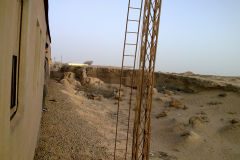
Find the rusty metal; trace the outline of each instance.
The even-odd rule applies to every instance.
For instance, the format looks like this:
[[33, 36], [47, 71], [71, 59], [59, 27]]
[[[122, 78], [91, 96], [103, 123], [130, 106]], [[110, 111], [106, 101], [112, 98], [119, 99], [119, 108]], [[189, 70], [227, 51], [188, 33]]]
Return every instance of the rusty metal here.
[[[136, 63], [136, 56], [138, 47], [139, 35], [141, 18], [142, 14], [143, 0], [141, 0], [141, 6], [131, 6], [131, 0], [129, 0], [128, 4], [128, 8], [126, 25], [124, 43], [122, 59], [122, 63], [120, 79], [120, 84], [118, 92], [119, 96], [118, 100], [117, 115], [116, 129], [115, 136], [114, 155], [114, 160], [116, 160], [118, 156], [120, 159], [124, 159], [127, 160], [129, 154], [130, 156], [132, 155], [128, 152], [129, 138], [130, 119], [131, 115], [133, 88]], [[130, 69], [131, 73], [130, 75], [131, 81], [130, 88], [131, 88], [129, 100], [129, 104], [127, 109], [128, 111], [127, 119], [124, 119], [127, 121], [126, 138], [127, 139], [120, 139], [118, 136], [118, 131], [122, 129], [119, 126], [120, 115], [120, 111], [124, 109], [123, 106], [120, 101], [121, 94], [122, 90], [121, 91], [124, 76], [124, 72], [125, 68]], [[135, 10], [139, 10], [139, 16], [137, 20], [135, 19], [129, 19], [130, 9]], [[136, 43], [127, 43], [127, 34], [132, 34], [135, 33], [136, 35]], [[137, 27], [137, 31], [130, 31], [129, 33], [128, 28], [129, 22], [131, 22], [138, 23]], [[131, 45], [135, 46], [135, 49], [134, 53], [130, 54], [131, 53], [126, 54], [126, 45]], [[125, 58], [127, 58], [128, 57], [133, 57], [133, 65], [131, 66], [125, 66]], [[117, 142], [119, 141], [124, 141], [126, 145], [124, 149], [118, 148]], [[117, 156], [117, 151], [120, 151], [118, 155]]]
[[[151, 127], [151, 119], [152, 99], [152, 95], [154, 84], [154, 79], [155, 63], [159, 29], [161, 6], [162, 0], [141, 0], [141, 8], [130, 6], [130, 0], [129, 0], [127, 18], [126, 28], [125, 33], [124, 46], [122, 60], [122, 65], [120, 79], [119, 95], [117, 113], [116, 133], [115, 138], [114, 156], [114, 160], [118, 157], [120, 159], [145, 160], [149, 160], [150, 145]], [[121, 91], [123, 80], [129, 78], [124, 76], [124, 70], [127, 69], [131, 71], [131, 83], [130, 85], [131, 89], [128, 108], [124, 108], [124, 106], [120, 103]], [[130, 121], [132, 104], [133, 96], [133, 85], [135, 85], [135, 80], [137, 80], [137, 91], [135, 113], [133, 130], [132, 145], [132, 152], [129, 156], [128, 148], [129, 142], [129, 138]], [[143, 18], [140, 54], [138, 71], [135, 70], [136, 64], [136, 58], [138, 46], [138, 41], [140, 26], [142, 12], [143, 2], [144, 4], [144, 14]], [[124, 110], [128, 110], [127, 121], [127, 127], [123, 129], [124, 128], [119, 127], [119, 123], [121, 116], [120, 111]], [[129, 19], [129, 10], [131, 9], [140, 10], [139, 20]], [[138, 22], [138, 32], [128, 31], [128, 22]], [[137, 37], [136, 43], [127, 43], [127, 34], [133, 34], [136, 33]], [[134, 62], [133, 66], [125, 66], [124, 61], [126, 57], [134, 57]], [[135, 54], [125, 54], [126, 46], [130, 46], [128, 45], [136, 46], [135, 50]], [[118, 130], [126, 131], [126, 138], [118, 138]], [[117, 143], [119, 141], [126, 141], [126, 148], [118, 148]], [[117, 156], [117, 151], [120, 153]]]
[[137, 82], [138, 80], [137, 89], [137, 95], [135, 112], [135, 116], [133, 132], [132, 153], [132, 160], [149, 160], [150, 145], [151, 125], [151, 119], [152, 99], [152, 95], [154, 84], [154, 79], [155, 63], [158, 37], [160, 18], [161, 6], [162, 0], [145, 0], [144, 9], [143, 24], [142, 31], [141, 48], [139, 66], [138, 75]]

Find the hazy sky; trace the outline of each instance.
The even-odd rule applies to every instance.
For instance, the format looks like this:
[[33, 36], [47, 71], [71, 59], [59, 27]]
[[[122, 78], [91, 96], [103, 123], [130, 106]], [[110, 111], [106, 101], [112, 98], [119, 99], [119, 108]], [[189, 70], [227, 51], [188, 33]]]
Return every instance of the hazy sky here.
[[[240, 76], [240, 0], [163, 0], [160, 27], [158, 49], [157, 53], [156, 70], [167, 72], [182, 72], [191, 71], [195, 73], [205, 74], [228, 75]], [[128, 0], [93, 0], [89, 1], [75, 0], [50, 0], [50, 25], [52, 40], [52, 55], [59, 61], [62, 54], [63, 62], [74, 62], [81, 63], [87, 60], [93, 60], [95, 65], [105, 65], [120, 66], [122, 57], [122, 52], [126, 18]], [[141, 0], [131, 0], [135, 2]]]

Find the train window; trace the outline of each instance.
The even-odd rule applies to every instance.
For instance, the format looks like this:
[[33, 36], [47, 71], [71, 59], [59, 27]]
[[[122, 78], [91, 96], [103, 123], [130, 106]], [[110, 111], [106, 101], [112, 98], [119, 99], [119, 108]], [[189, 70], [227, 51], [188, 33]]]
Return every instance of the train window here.
[[17, 106], [16, 107], [17, 103], [17, 75], [18, 77], [17, 73], [18, 73], [17, 71], [18, 59], [16, 55], [13, 55], [12, 60], [12, 72], [11, 87], [11, 100], [10, 105], [11, 103], [10, 107], [11, 111], [11, 118], [15, 115]]
[[18, 9], [18, 18], [16, 22], [17, 36], [16, 34], [17, 40], [17, 44], [18, 44], [16, 48], [13, 48], [14, 53], [12, 57], [12, 71], [11, 88], [11, 95], [10, 100], [11, 98], [10, 105], [10, 120], [12, 120], [15, 115], [17, 111], [18, 105], [18, 89], [19, 71], [19, 67], [20, 61], [19, 63], [20, 57], [21, 39], [22, 22], [23, 8], [23, 0], [19, 0], [17, 1]]

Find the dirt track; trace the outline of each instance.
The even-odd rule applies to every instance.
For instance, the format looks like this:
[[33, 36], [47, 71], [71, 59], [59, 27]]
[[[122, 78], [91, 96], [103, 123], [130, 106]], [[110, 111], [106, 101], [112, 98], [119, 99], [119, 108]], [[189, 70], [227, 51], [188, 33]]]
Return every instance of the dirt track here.
[[100, 133], [96, 131], [96, 126], [90, 124], [84, 116], [81, 116], [77, 110], [84, 106], [85, 100], [82, 99], [79, 104], [73, 103], [64, 86], [60, 84], [53, 80], [51, 80], [49, 84], [49, 93], [47, 99], [47, 105], [48, 111], [43, 113], [40, 135], [40, 139], [39, 142], [37, 150], [36, 148], [35, 160], [74, 160], [87, 160], [104, 159], [108, 159], [109, 155], [106, 151], [106, 148], [102, 145], [103, 139]]

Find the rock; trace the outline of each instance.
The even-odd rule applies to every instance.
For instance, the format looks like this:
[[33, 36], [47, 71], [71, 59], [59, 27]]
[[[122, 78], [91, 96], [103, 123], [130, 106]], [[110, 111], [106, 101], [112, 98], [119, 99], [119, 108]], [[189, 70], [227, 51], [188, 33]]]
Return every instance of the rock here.
[[85, 92], [83, 91], [76, 91], [75, 95], [85, 95]]
[[67, 79], [63, 79], [59, 82], [62, 84], [66, 87], [70, 87], [70, 84], [68, 80]]
[[87, 94], [86, 96], [88, 99], [97, 100], [101, 101], [102, 99], [103, 98], [99, 95], [95, 95], [97, 94], [89, 93], [91, 94]]
[[208, 122], [206, 123], [210, 122], [210, 120], [207, 116], [202, 116], [200, 117], [203, 122]]
[[195, 114], [200, 115], [207, 115], [207, 113], [203, 111], [200, 112]]
[[182, 102], [176, 99], [173, 99], [173, 97], [169, 104], [170, 107], [179, 108], [181, 107], [182, 103]]
[[155, 155], [153, 154], [155, 153], [151, 152], [149, 153], [150, 157], [153, 157]]
[[171, 95], [169, 96], [174, 95], [174, 92], [164, 89], [163, 92], [163, 94], [167, 95]]
[[104, 82], [97, 78], [92, 77], [88, 77], [87, 79], [87, 83], [90, 85], [98, 86], [99, 87], [103, 85], [104, 83]]
[[169, 114], [165, 111], [164, 111], [160, 113], [155, 117], [158, 119], [162, 117], [165, 117]]
[[178, 152], [180, 152], [180, 150], [176, 148], [174, 148], [173, 151]]
[[164, 160], [177, 160], [177, 157], [169, 155], [167, 153], [160, 151], [158, 153], [158, 157]]
[[64, 79], [73, 80], [75, 80], [75, 73], [71, 72], [65, 72], [64, 75]]
[[221, 97], [226, 97], [228, 95], [226, 93], [222, 93], [217, 96]]
[[102, 96], [95, 96], [94, 99], [95, 100], [101, 101], [102, 100]]
[[162, 98], [158, 97], [154, 99], [157, 101], [162, 102], [163, 102]]
[[235, 119], [235, 118], [231, 120], [232, 125], [233, 124], [237, 124], [240, 123], [240, 120], [239, 119]]
[[82, 86], [80, 82], [76, 80], [74, 83], [74, 85], [76, 89], [81, 87]]
[[184, 104], [183, 110], [186, 110], [190, 108], [188, 107], [185, 105]]
[[152, 93], [155, 94], [159, 93], [157, 92], [159, 91], [155, 88], [154, 87]]
[[195, 128], [196, 127], [198, 127], [203, 123], [201, 118], [197, 116], [192, 116], [191, 118], [190, 116], [189, 123], [190, 125]]
[[57, 102], [56, 99], [50, 99], [49, 101], [53, 102]]
[[227, 112], [227, 113], [232, 115], [237, 114], [237, 112]]
[[159, 151], [159, 158], [164, 158], [168, 157], [168, 154], [164, 152]]
[[183, 132], [180, 136], [182, 137], [185, 137], [190, 136], [190, 132], [188, 131]]
[[200, 136], [196, 133], [192, 131], [187, 130], [180, 135], [182, 137], [186, 140], [194, 141], [200, 139]]
[[209, 102], [208, 105], [215, 105], [222, 104], [222, 102], [214, 101], [216, 102]]
[[84, 67], [85, 68], [81, 68], [79, 71], [79, 75], [78, 76], [82, 85], [87, 85], [89, 82], [90, 81], [87, 75], [86, 68]]
[[64, 74], [64, 78], [59, 82], [61, 83], [65, 86], [69, 86], [72, 85], [72, 87], [77, 87], [78, 89], [81, 85], [81, 83], [75, 79], [75, 73], [71, 72], [65, 72]]
[[207, 115], [206, 112], [202, 111], [199, 113], [202, 115]]

